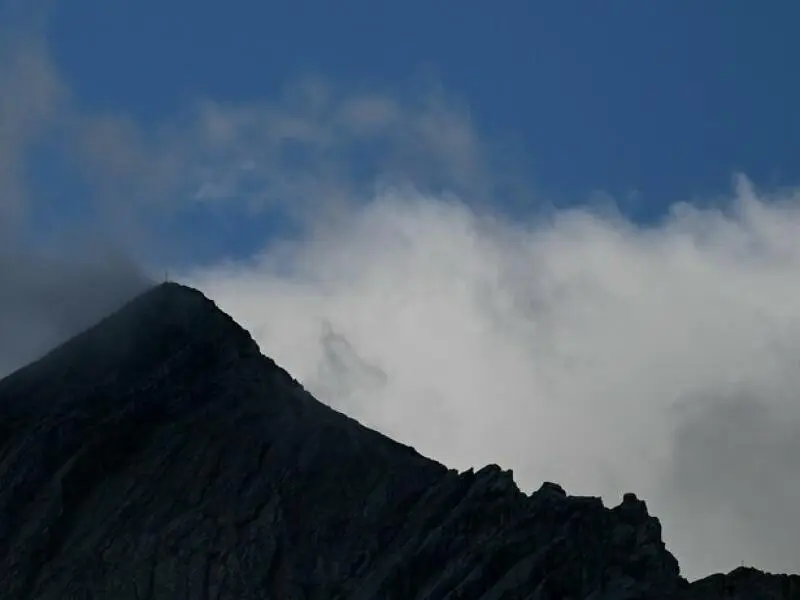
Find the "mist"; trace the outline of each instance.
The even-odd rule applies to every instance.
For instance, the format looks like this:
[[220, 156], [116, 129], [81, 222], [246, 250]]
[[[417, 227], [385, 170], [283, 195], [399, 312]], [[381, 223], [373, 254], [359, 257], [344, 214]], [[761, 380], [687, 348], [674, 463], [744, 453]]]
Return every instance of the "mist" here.
[[[133, 258], [132, 248], [112, 240], [115, 233], [114, 223], [102, 216], [88, 220], [42, 227], [52, 215], [59, 213], [75, 192], [64, 188], [61, 181], [50, 182], [53, 174], [31, 171], [32, 155], [49, 143], [66, 156], [69, 150], [68, 141], [58, 137], [75, 114], [64, 85], [51, 62], [41, 36], [24, 28], [0, 28], [0, 185], [0, 378], [30, 362], [95, 322], [147, 287], [150, 283], [144, 269]], [[43, 192], [44, 180], [55, 185]], [[112, 196], [99, 204], [113, 205]]]
[[0, 378], [38, 358], [59, 344], [92, 325], [147, 288], [151, 283], [138, 267], [123, 256], [115, 256], [108, 252], [101, 254], [102, 258], [82, 257], [61, 258], [18, 247], [0, 253]]

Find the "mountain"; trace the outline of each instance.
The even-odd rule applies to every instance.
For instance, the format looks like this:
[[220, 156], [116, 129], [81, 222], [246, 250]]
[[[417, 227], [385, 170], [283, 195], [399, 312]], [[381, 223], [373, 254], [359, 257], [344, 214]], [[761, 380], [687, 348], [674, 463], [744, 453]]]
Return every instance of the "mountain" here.
[[440, 599], [633, 599], [800, 598], [800, 576], [770, 575], [744, 568], [689, 584], [679, 576], [678, 563], [662, 543], [660, 523], [634, 494], [626, 494], [620, 505], [608, 510], [598, 498], [569, 496], [557, 484], [546, 482], [530, 496], [519, 491], [510, 472], [492, 465], [475, 472], [455, 472], [321, 404], [261, 352], [251, 336], [198, 291], [170, 282], [149, 290], [100, 323], [0, 382], [0, 592], [3, 600], [29, 599], [278, 599], [429, 600]]

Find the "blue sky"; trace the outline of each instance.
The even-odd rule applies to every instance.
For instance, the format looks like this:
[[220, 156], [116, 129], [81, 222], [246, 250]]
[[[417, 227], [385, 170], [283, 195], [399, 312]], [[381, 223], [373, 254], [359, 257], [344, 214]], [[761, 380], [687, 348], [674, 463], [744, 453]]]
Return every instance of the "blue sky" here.
[[[500, 193], [483, 195], [494, 211], [512, 215], [535, 211], [545, 200], [560, 206], [579, 205], [600, 193], [609, 194], [626, 216], [641, 224], [655, 221], [676, 201], [707, 202], [730, 191], [733, 173], [742, 171], [759, 186], [793, 186], [800, 176], [796, 142], [800, 137], [800, 88], [793, 69], [800, 47], [794, 28], [800, 13], [797, 3], [705, 2], [541, 2], [507, 1], [492, 9], [480, 2], [327, 3], [307, 0], [283, 3], [232, 0], [224, 6], [203, 0], [116, 0], [111, 2], [78, 1], [45, 5], [35, 33], [44, 39], [49, 67], [69, 94], [73, 112], [130, 121], [156, 147], [164, 146], [153, 131], [176, 128], [203, 99], [232, 107], [284, 100], [284, 108], [293, 102], [285, 89], [313, 76], [337, 87], [344, 96], [374, 90], [405, 101], [422, 90], [438, 88], [480, 139], [484, 162], [494, 174], [511, 169], [526, 191], [510, 202]], [[154, 253], [174, 262], [208, 261], [222, 255], [246, 256], [272, 236], [289, 231], [278, 213], [243, 214], [231, 204], [211, 211], [194, 205], [146, 221], [145, 230], [170, 229], [173, 244]], [[40, 148], [27, 165], [41, 208], [33, 214], [34, 232], [44, 232], [53, 223], [80, 222], [87, 214], [85, 181], [63, 162], [63, 146], [54, 151]], [[382, 171], [369, 165], [370, 148], [348, 148], [348, 181], [366, 184]], [[152, 190], [151, 195], [175, 196], [187, 190]]]
[[513, 145], [528, 175], [542, 189], [560, 201], [579, 202], [595, 189], [613, 194], [624, 205], [633, 189], [642, 195], [636, 216], [647, 219], [673, 201], [728, 191], [733, 171], [743, 171], [760, 185], [796, 184], [800, 170], [796, 148], [800, 133], [800, 90], [795, 71], [800, 44], [796, 31], [800, 8], [795, 2], [708, 1], [636, 2], [631, 0], [543, 2], [509, 1], [492, 6], [481, 2], [410, 1], [401, 3], [300, 1], [283, 3], [236, 0], [224, 4], [202, 0], [117, 0], [112, 2], [78, 1], [58, 5], [49, 28], [53, 57], [84, 106], [124, 111], [145, 122], [162, 120], [199, 96], [238, 102], [275, 96], [286, 83], [306, 74], [318, 74], [350, 86], [402, 87], [431, 76], [467, 105], [477, 126], [494, 138]]

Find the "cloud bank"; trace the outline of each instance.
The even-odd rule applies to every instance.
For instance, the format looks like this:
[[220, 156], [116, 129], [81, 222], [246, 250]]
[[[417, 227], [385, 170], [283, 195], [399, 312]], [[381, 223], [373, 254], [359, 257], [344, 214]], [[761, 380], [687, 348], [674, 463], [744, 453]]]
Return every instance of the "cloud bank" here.
[[661, 223], [644, 229], [609, 211], [565, 210], [525, 222], [479, 213], [452, 196], [430, 195], [409, 188], [384, 188], [347, 218], [299, 240], [271, 245], [248, 263], [227, 263], [189, 273], [186, 279], [206, 291], [254, 333], [263, 351], [285, 366], [326, 403], [459, 469], [496, 462], [513, 469], [521, 486], [532, 491], [544, 478], [561, 482], [571, 493], [599, 495], [616, 505], [624, 491], [636, 490], [663, 521], [666, 540], [690, 578], [747, 563], [774, 570], [800, 571], [800, 529], [795, 511], [800, 502], [800, 404], [798, 397], [800, 345], [800, 194], [759, 195], [744, 177], [738, 177], [731, 201], [721, 209], [700, 209], [678, 203]]

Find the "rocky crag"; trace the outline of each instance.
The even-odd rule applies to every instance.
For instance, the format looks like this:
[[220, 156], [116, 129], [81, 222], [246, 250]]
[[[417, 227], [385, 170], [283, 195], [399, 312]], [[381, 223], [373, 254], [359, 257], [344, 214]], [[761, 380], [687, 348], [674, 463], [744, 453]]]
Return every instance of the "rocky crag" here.
[[678, 563], [662, 543], [660, 523], [634, 494], [627, 494], [616, 508], [606, 509], [598, 498], [569, 496], [554, 482], [527, 496], [517, 488], [510, 473], [494, 465], [459, 474], [319, 403], [273, 361], [261, 355], [252, 337], [198, 291], [168, 282], [151, 289], [102, 322], [31, 365], [0, 381], [0, 599], [112, 600], [205, 599], [499, 600], [504, 599], [800, 599], [800, 578], [743, 568], [689, 584], [680, 577]]

